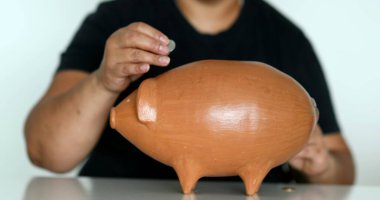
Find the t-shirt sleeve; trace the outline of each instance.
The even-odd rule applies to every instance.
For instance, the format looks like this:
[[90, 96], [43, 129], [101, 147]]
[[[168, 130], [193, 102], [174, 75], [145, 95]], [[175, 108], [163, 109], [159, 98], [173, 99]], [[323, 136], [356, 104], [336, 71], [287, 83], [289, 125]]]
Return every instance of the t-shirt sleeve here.
[[67, 48], [61, 55], [60, 62], [57, 69], [57, 72], [64, 70], [80, 70], [88, 72], [92, 72], [98, 68], [101, 62], [105, 45], [107, 39], [118, 27], [118, 19], [113, 8], [112, 4], [108, 3], [103, 3], [97, 8], [96, 12], [89, 14], [85, 19], [69, 44]]
[[315, 99], [317, 106], [319, 110], [319, 119], [318, 123], [321, 127], [324, 133], [327, 134], [336, 132], [340, 132], [340, 130], [333, 107], [332, 101], [330, 95], [327, 83], [321, 66], [314, 51], [312, 46], [306, 37], [302, 33], [300, 39], [296, 47], [298, 48], [292, 49], [296, 52], [296, 65], [292, 67], [296, 68], [290, 71], [295, 73], [291, 75], [307, 90], [311, 97]]

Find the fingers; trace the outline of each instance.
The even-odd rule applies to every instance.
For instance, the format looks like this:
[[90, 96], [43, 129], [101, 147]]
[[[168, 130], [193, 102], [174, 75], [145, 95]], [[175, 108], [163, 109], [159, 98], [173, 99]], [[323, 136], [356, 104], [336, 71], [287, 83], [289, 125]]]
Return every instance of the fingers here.
[[112, 54], [112, 58], [116, 65], [112, 67], [118, 72], [117, 75], [126, 76], [134, 74], [144, 73], [148, 71], [150, 67], [150, 64], [157, 66], [167, 66], [171, 59], [167, 56], [163, 56], [155, 54], [141, 50], [132, 48], [128, 48], [126, 49], [122, 49]]
[[302, 149], [295, 157], [297, 157], [305, 159], [313, 159], [327, 153], [327, 149], [325, 149], [325, 147], [318, 145], [314, 143], [315, 144], [309, 144]]
[[289, 162], [290, 165], [294, 168], [299, 170], [300, 168], [301, 170], [305, 161], [305, 159], [295, 156], [297, 157], [293, 157]]
[[115, 68], [114, 73], [115, 77], [122, 77], [134, 75], [142, 74], [148, 71], [150, 67], [148, 64], [117, 64]]
[[120, 52], [123, 59], [125, 59], [124, 62], [133, 63], [145, 63], [152, 64], [158, 66], [166, 66], [169, 64], [170, 60], [171, 59], [167, 56], [162, 56], [150, 53], [142, 50], [129, 48], [130, 49], [126, 49]]
[[103, 58], [101, 65], [97, 74], [98, 80], [104, 85], [107, 90], [118, 93], [122, 92], [128, 86], [130, 82], [134, 81], [149, 70], [150, 66], [153, 65], [163, 67], [168, 65], [170, 61], [168, 44], [169, 44], [169, 39], [162, 33], [156, 29], [142, 22], [137, 22], [120, 29], [111, 35], [107, 40]]
[[111, 65], [117, 63], [124, 63], [128, 62], [135, 63], [144, 63], [152, 65], [161, 66], [166, 66], [169, 64], [170, 60], [168, 56], [169, 52], [169, 46], [168, 48], [169, 41], [166, 36], [159, 31], [148, 25], [144, 23], [138, 22], [130, 25], [119, 30], [112, 35], [107, 42], [106, 46], [107, 60], [113, 62], [107, 62]]
[[325, 146], [323, 147], [327, 146], [325, 145], [323, 133], [319, 125], [316, 125], [316, 126], [310, 136], [308, 141], [308, 145]]
[[309, 175], [316, 174], [320, 173], [324, 171], [328, 168], [329, 157], [330, 155], [326, 146], [318, 142], [314, 142], [316, 143], [310, 143], [303, 148], [298, 154], [289, 160], [289, 164], [295, 169], [299, 170]]
[[168, 55], [169, 53], [169, 49], [167, 45], [162, 43], [159, 39], [156, 39], [149, 36], [143, 33], [138, 32], [134, 31], [128, 31], [126, 32], [119, 37], [121, 37], [117, 43], [118, 44], [120, 48], [134, 48], [143, 50], [147, 51], [161, 55]]
[[167, 45], [169, 44], [169, 40], [168, 37], [156, 29], [149, 25], [142, 22], [136, 22], [134, 23], [133, 23], [128, 26], [131, 30], [135, 30], [135, 31], [143, 33], [153, 38], [160, 40], [163, 44]]

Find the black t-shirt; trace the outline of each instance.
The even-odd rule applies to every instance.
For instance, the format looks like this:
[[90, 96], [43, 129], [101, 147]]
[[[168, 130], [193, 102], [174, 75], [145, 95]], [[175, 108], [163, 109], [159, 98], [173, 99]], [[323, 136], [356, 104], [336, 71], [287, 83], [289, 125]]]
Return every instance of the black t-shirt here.
[[[62, 55], [58, 71], [65, 70], [82, 70], [90, 73], [99, 67], [103, 54], [106, 39], [119, 28], [124, 27], [133, 22], [141, 21], [151, 25], [161, 31], [176, 42], [177, 48], [170, 54], [171, 62], [168, 67], [151, 67], [150, 71], [137, 81], [132, 84], [121, 94], [116, 103], [117, 104], [138, 87], [141, 81], [149, 77], [154, 77], [177, 66], [203, 59], [214, 59], [237, 60], [260, 61], [271, 65], [295, 78], [309, 93], [316, 100], [320, 113], [319, 123], [325, 133], [338, 132], [339, 128], [333, 110], [326, 82], [320, 65], [310, 44], [301, 31], [278, 12], [261, 0], [246, 0], [237, 21], [227, 30], [215, 35], [202, 34], [196, 31], [185, 18], [177, 7], [174, 0], [118, 0], [103, 3], [98, 7], [97, 11], [87, 17], [67, 49]], [[107, 124], [105, 129], [98, 143], [90, 155], [88, 160], [80, 172], [84, 176], [124, 177], [147, 178], [177, 178], [173, 169], [152, 159], [141, 152]], [[291, 180], [291, 176], [283, 165], [272, 170], [264, 180], [268, 182], [287, 182]]]

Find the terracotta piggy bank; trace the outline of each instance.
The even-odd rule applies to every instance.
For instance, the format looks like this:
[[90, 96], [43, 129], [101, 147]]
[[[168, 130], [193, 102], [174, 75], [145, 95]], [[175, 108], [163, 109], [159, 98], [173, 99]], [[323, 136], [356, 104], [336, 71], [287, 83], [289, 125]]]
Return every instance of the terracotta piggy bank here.
[[244, 182], [247, 194], [252, 195], [257, 192], [263, 179], [270, 169], [285, 162], [303, 148], [317, 121], [317, 111], [314, 101], [303, 88], [302, 86], [289, 76], [268, 65], [257, 62], [224, 61], [220, 60], [207, 60], [187, 64], [169, 71], [157, 77], [144, 80], [136, 91], [132, 93], [111, 111], [111, 126], [142, 151], [157, 160], [174, 168], [179, 178], [184, 193], [190, 193], [193, 189], [199, 178], [207, 176], [240, 176]]

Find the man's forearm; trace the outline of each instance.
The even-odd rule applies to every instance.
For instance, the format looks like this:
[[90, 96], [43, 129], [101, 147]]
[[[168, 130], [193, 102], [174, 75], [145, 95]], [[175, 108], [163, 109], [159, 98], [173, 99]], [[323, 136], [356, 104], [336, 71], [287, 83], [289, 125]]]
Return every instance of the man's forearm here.
[[103, 89], [97, 81], [95, 74], [90, 74], [81, 81], [71, 88], [63, 93], [48, 97], [40, 102], [33, 110], [27, 120], [25, 128], [26, 139], [28, 146], [28, 151], [31, 159], [35, 164], [53, 171], [60, 172], [64, 172], [71, 169], [87, 156], [96, 143], [103, 129], [108, 116], [109, 111], [118, 95], [110, 93]]

